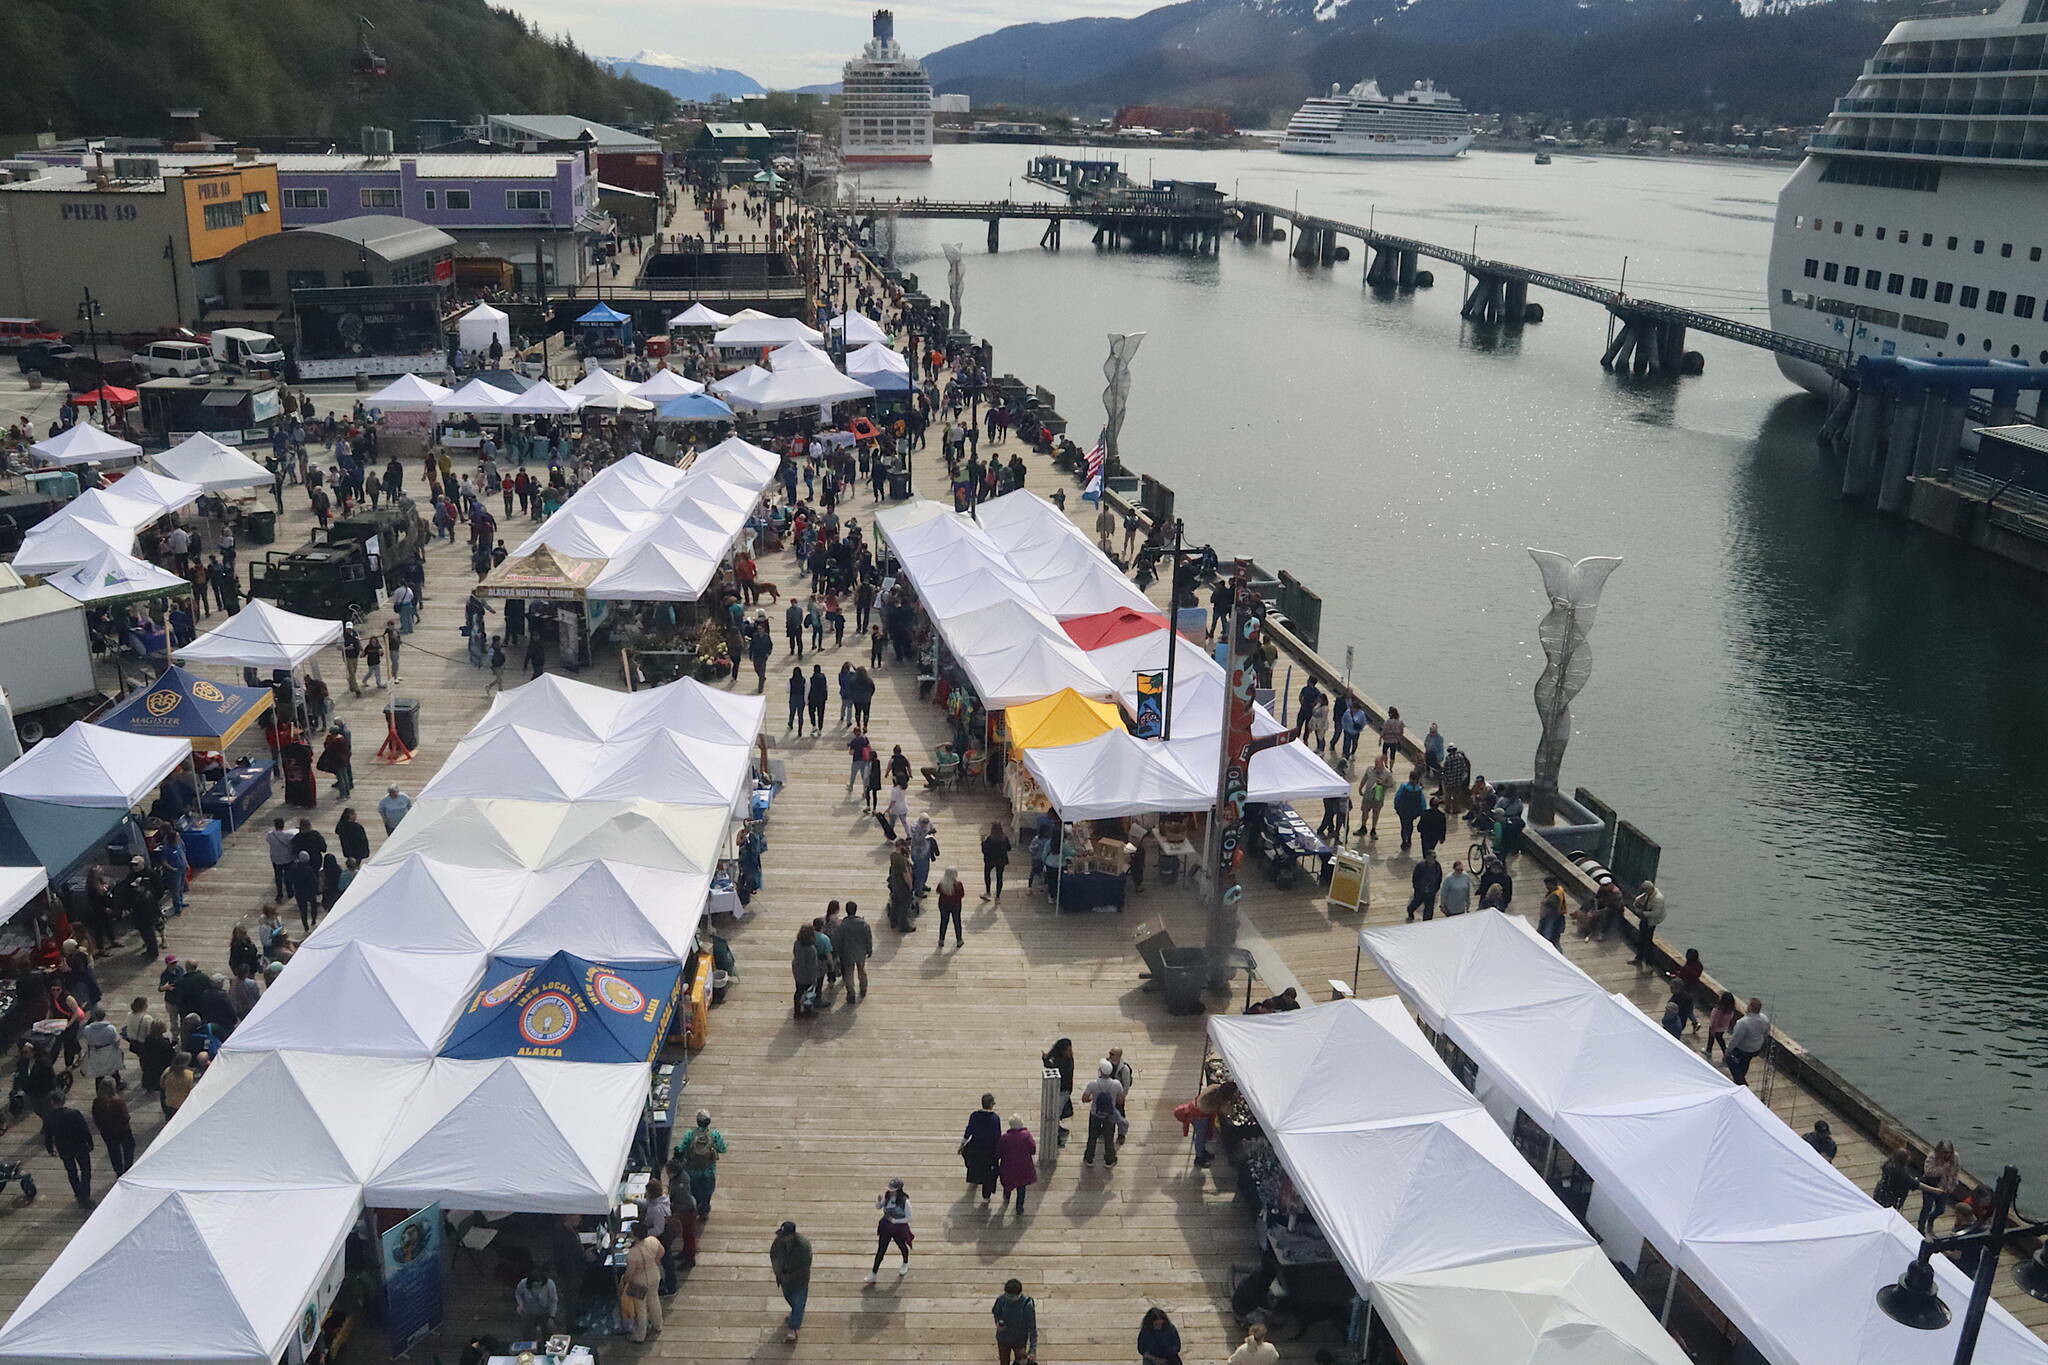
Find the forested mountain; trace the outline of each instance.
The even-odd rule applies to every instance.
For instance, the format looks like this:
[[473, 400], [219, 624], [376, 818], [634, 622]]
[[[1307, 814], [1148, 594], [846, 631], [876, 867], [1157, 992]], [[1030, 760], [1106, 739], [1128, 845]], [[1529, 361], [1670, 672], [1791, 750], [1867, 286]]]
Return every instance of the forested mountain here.
[[[309, 134], [348, 139], [365, 123], [394, 128], [403, 144], [410, 118], [467, 118], [487, 112], [562, 112], [608, 122], [664, 116], [674, 105], [669, 94], [603, 69], [566, 39], [541, 34], [518, 16], [479, 0], [0, 0], [0, 129], [148, 135], [164, 132], [168, 107], [199, 106], [205, 129], [222, 135]], [[352, 74], [359, 14], [375, 25], [369, 41], [389, 67], [382, 79], [360, 80]]]
[[1746, 13], [1732, 0], [1186, 0], [1127, 19], [1084, 19], [1013, 26], [930, 54], [925, 60], [939, 89], [969, 93], [976, 100], [1099, 111], [1125, 103], [1208, 104], [1232, 109], [1242, 127], [1282, 122], [1303, 98], [1371, 76], [1391, 91], [1419, 78], [1435, 79], [1476, 109], [1583, 117], [1606, 115], [1713, 115], [1796, 123], [1817, 123], [1913, 0], [1831, 0]]

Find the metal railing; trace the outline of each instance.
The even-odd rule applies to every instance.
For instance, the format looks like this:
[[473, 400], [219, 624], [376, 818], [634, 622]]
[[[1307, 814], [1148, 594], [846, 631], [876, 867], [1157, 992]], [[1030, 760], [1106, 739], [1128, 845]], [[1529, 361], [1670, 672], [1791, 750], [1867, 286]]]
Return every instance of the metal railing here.
[[1011, 200], [987, 201], [920, 200], [856, 200], [839, 206], [843, 212], [855, 216], [895, 216], [918, 218], [944, 218], [1099, 219], [1175, 221], [1192, 219], [1219, 222], [1228, 216], [1225, 204], [1176, 204], [1096, 202], [1053, 204]]
[[1532, 269], [1421, 240], [1379, 232], [1353, 224], [1306, 215], [1298, 215], [1287, 208], [1253, 201], [1238, 201], [1232, 206], [1243, 212], [1255, 212], [1290, 221], [1301, 227], [1355, 237], [1374, 247], [1405, 251], [1460, 267], [1470, 274], [1510, 280], [1596, 302], [1619, 314], [1649, 317], [1680, 324], [1691, 330], [1802, 359], [1834, 370], [1847, 366], [1847, 353], [1841, 349], [1686, 307], [1625, 295], [1619, 290], [1578, 277]]

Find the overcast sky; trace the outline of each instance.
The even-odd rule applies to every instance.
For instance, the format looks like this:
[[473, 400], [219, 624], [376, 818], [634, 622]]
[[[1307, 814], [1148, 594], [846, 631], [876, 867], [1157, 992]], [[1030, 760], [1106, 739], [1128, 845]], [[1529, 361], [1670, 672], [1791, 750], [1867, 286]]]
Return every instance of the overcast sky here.
[[[737, 69], [770, 86], [779, 88], [837, 80], [842, 65], [867, 40], [871, 13], [878, 5], [870, 0], [498, 0], [553, 33], [568, 31], [582, 49], [594, 55], [628, 58], [649, 49], [703, 64]], [[898, 0], [893, 4], [899, 41], [918, 56], [1013, 23], [1090, 16], [1130, 16], [1155, 7], [1166, 0]]]

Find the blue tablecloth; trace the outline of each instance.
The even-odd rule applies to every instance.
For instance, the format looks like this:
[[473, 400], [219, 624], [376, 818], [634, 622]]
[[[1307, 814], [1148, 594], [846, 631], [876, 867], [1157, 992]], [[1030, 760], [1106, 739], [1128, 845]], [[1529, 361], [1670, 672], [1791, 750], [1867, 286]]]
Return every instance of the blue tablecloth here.
[[195, 827], [180, 825], [179, 831], [182, 844], [190, 864], [195, 870], [214, 867], [221, 858], [223, 833], [222, 822], [217, 819], [205, 819]]
[[242, 825], [269, 801], [272, 788], [271, 768], [266, 764], [247, 764], [227, 771], [222, 778], [201, 794], [201, 809], [208, 815], [219, 819], [226, 830], [231, 832]]

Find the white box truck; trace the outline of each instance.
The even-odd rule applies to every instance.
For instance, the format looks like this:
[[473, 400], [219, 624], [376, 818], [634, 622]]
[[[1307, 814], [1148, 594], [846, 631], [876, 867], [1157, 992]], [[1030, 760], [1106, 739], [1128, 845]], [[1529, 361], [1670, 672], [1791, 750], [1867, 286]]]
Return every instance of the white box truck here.
[[41, 585], [0, 592], [0, 682], [17, 731], [26, 743], [41, 738], [45, 730], [58, 728], [46, 723], [59, 708], [70, 708], [62, 719], [73, 719], [79, 712], [72, 704], [100, 698], [89, 646], [85, 607], [52, 586]]

